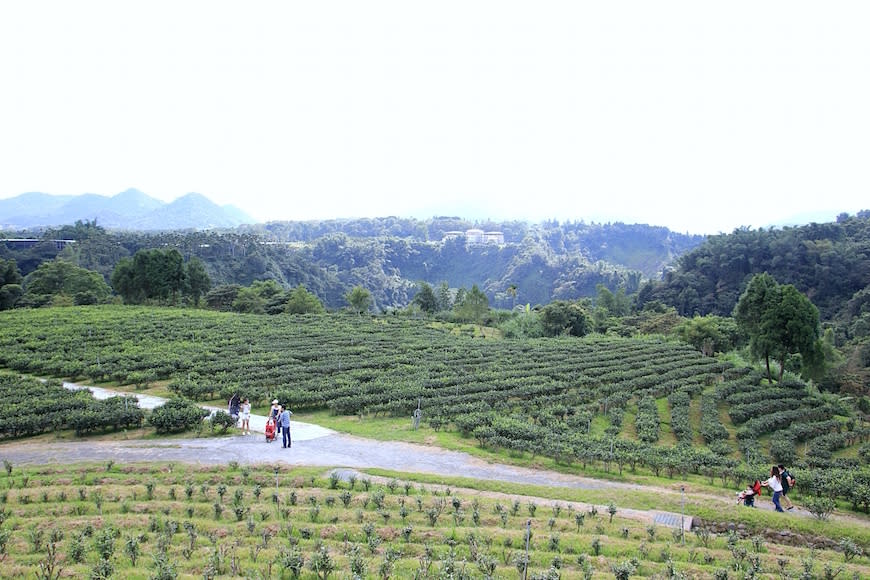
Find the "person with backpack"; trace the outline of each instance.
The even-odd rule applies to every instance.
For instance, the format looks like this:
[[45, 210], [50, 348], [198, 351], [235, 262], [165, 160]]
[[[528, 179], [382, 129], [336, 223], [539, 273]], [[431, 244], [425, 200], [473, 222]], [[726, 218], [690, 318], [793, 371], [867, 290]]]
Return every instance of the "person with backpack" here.
[[770, 488], [773, 492], [772, 500], [775, 506], [776, 512], [784, 512], [780, 503], [780, 499], [782, 492], [782, 485], [778, 466], [772, 466], [769, 479], [765, 480], [761, 485]]
[[231, 397], [228, 402], [228, 414], [232, 417], [234, 421], [234, 425], [238, 422], [240, 411], [240, 407], [241, 403], [239, 395], [235, 392]]
[[780, 475], [782, 487], [783, 488], [781, 501], [785, 505], [787, 510], [793, 510], [794, 506], [790, 499], [787, 496], [791, 488], [794, 487], [795, 480], [787, 469], [781, 464], [778, 467], [780, 471]]

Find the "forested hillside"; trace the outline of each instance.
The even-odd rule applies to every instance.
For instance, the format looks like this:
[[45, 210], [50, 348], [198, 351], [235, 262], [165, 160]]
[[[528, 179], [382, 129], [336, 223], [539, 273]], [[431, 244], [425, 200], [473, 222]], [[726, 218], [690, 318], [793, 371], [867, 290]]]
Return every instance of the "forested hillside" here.
[[870, 211], [864, 211], [855, 216], [841, 215], [836, 222], [765, 230], [738, 229], [732, 233], [708, 237], [705, 242], [679, 258], [675, 268], [666, 273], [661, 283], [647, 285], [640, 296], [640, 303], [656, 299], [674, 306], [684, 316], [712, 314], [730, 316], [748, 279], [757, 273], [768, 272], [780, 283], [791, 284], [806, 295], [819, 308], [822, 319], [830, 321], [838, 318], [860, 316], [862, 309], [866, 314], [870, 281]]
[[[316, 222], [282, 222], [229, 231], [142, 233], [107, 231], [90, 221], [39, 233], [44, 242], [25, 248], [0, 243], [0, 259], [14, 259], [23, 277], [59, 255], [54, 239], [77, 240], [59, 253], [83, 268], [99, 271], [108, 282], [117, 263], [141, 250], [177, 248], [186, 261], [197, 256], [205, 265], [213, 286], [228, 284], [248, 285], [257, 280], [274, 280], [286, 288], [302, 284], [330, 308], [344, 307], [346, 291], [359, 284], [371, 292], [376, 310], [409, 305], [421, 281], [460, 289], [478, 285], [487, 295], [493, 307], [509, 308], [517, 304], [545, 304], [553, 300], [594, 296], [598, 283], [614, 290], [636, 291], [643, 276], [656, 277], [674, 258], [702, 241], [702, 237], [676, 234], [664, 228], [643, 225], [546, 222], [532, 225], [520, 222], [474, 223], [455, 218], [411, 219], [387, 218]], [[470, 228], [502, 232], [504, 243], [468, 243], [463, 233]], [[27, 232], [8, 232], [6, 238], [27, 237]], [[447, 232], [462, 232], [460, 237], [448, 237]]]

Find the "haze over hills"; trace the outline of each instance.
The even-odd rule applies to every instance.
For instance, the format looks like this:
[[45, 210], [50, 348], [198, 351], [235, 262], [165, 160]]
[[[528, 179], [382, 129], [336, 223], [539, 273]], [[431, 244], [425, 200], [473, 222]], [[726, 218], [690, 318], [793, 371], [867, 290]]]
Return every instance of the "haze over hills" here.
[[0, 228], [15, 229], [25, 229], [70, 224], [76, 221], [95, 221], [106, 228], [146, 231], [196, 229], [231, 228], [247, 223], [254, 223], [253, 219], [241, 210], [231, 205], [219, 206], [200, 193], [189, 193], [169, 203], [163, 202], [135, 189], [129, 189], [111, 197], [94, 194], [72, 195], [55, 195], [37, 192], [25, 193], [12, 198], [0, 200]]

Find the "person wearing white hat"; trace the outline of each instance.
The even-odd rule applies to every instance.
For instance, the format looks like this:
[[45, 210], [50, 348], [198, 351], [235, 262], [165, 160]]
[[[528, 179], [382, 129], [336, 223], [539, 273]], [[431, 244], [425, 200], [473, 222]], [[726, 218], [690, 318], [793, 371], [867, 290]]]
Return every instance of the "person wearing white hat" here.
[[272, 402], [270, 411], [269, 416], [275, 420], [277, 433], [280, 434], [281, 426], [280, 428], [279, 414], [280, 410], [279, 409], [278, 399], [273, 399]]

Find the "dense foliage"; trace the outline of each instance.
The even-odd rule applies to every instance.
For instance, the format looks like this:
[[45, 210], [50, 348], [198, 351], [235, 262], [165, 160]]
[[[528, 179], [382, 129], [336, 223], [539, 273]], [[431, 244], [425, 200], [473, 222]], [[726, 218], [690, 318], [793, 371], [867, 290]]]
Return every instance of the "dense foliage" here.
[[822, 321], [841, 320], [846, 324], [840, 328], [844, 338], [855, 336], [854, 325], [865, 316], [870, 317], [870, 311], [862, 307], [870, 279], [870, 212], [864, 211], [855, 216], [841, 215], [836, 222], [777, 229], [739, 229], [730, 234], [711, 236], [702, 244], [679, 258], [675, 269], [666, 273], [662, 282], [645, 287], [639, 298], [641, 304], [651, 300], [658, 300], [676, 307], [679, 313], [685, 316], [712, 314], [727, 316], [731, 314], [742, 292], [753, 275], [767, 272], [781, 284], [790, 284], [806, 296], [820, 309]]
[[199, 298], [210, 288], [211, 282], [201, 261], [196, 256], [185, 262], [180, 252], [175, 249], [151, 249], [137, 251], [133, 258], [122, 258], [115, 267], [111, 277], [113, 287], [126, 303], [135, 304], [155, 301], [160, 302], [177, 304], [182, 295], [190, 297], [193, 304], [198, 303]]
[[24, 293], [17, 306], [37, 307], [52, 304], [74, 303], [78, 305], [106, 303], [111, 294], [111, 289], [99, 273], [79, 267], [64, 259], [56, 259], [49, 262], [43, 262], [37, 269], [26, 276], [24, 280]]
[[817, 308], [791, 285], [780, 285], [767, 273], [753, 276], [735, 308], [735, 318], [739, 328], [750, 338], [750, 351], [753, 356], [764, 360], [769, 381], [771, 379], [770, 360], [778, 360], [780, 369], [779, 378], [781, 383], [786, 366], [786, 357], [790, 355], [800, 355], [806, 369], [810, 370], [821, 356], [821, 347], [818, 341], [819, 331], [819, 316]]
[[0, 310], [4, 310], [14, 307], [23, 292], [21, 284], [23, 279], [16, 263], [14, 259], [7, 260], [0, 258]]
[[711, 314], [730, 317], [753, 276], [766, 273], [781, 285], [792, 286], [818, 308], [825, 342], [821, 346], [828, 369], [816, 369], [810, 374], [824, 389], [848, 394], [867, 395], [870, 382], [870, 212], [863, 211], [854, 216], [842, 214], [835, 223], [811, 224], [805, 226], [754, 230], [738, 229], [732, 233], [709, 237], [704, 243], [679, 258], [676, 267], [665, 274], [661, 282], [650, 282], [642, 286], [637, 296], [637, 307], [659, 303], [671, 305], [683, 316]]

